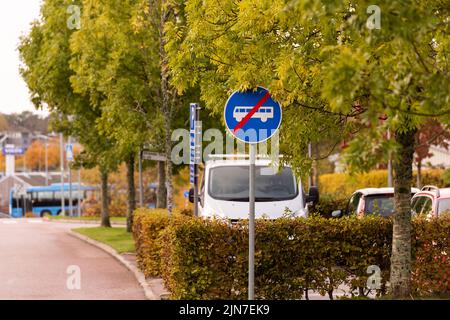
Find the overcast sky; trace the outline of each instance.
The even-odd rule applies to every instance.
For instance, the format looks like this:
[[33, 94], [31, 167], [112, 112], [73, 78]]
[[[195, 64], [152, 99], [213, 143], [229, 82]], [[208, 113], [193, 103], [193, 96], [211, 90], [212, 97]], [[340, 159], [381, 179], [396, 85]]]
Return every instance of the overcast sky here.
[[19, 42], [19, 37], [29, 31], [31, 22], [39, 17], [39, 11], [41, 0], [2, 0], [0, 8], [0, 112], [5, 113], [12, 113], [27, 110], [36, 112], [29, 98], [29, 93], [27, 88], [19, 73], [19, 55], [17, 49]]

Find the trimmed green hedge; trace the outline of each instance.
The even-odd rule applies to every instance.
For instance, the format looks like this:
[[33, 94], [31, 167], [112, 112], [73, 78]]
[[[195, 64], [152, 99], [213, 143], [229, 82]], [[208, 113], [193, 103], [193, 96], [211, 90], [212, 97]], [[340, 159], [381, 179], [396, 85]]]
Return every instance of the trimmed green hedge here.
[[161, 274], [161, 255], [161, 251], [163, 243], [162, 238], [162, 233], [168, 225], [169, 221], [168, 215], [166, 210], [160, 210], [136, 209], [133, 224], [133, 234], [136, 244], [137, 262], [139, 267], [147, 277], [155, 277]]
[[[330, 295], [342, 284], [347, 285], [353, 293], [357, 294], [359, 289], [365, 287], [368, 275], [366, 271], [369, 265], [378, 265], [382, 271], [382, 288], [377, 294], [385, 292], [386, 281], [389, 277], [389, 261], [392, 237], [392, 220], [377, 217], [332, 219], [312, 217], [307, 219], [280, 219], [273, 221], [260, 220], [256, 223], [255, 292], [258, 299], [298, 299], [305, 296], [306, 289], [314, 289], [324, 295]], [[207, 221], [178, 215], [169, 220], [162, 212], [144, 210], [136, 214], [135, 234], [139, 265], [147, 276], [161, 275], [173, 299], [245, 299], [247, 295], [248, 232], [245, 224], [231, 226], [221, 221]], [[415, 293], [423, 294], [450, 291], [449, 276], [450, 266], [446, 257], [450, 247], [450, 218], [430, 221], [415, 220], [413, 246], [415, 259], [413, 276]], [[142, 236], [147, 232], [152, 232], [151, 236]], [[157, 227], [149, 227], [149, 222]]]

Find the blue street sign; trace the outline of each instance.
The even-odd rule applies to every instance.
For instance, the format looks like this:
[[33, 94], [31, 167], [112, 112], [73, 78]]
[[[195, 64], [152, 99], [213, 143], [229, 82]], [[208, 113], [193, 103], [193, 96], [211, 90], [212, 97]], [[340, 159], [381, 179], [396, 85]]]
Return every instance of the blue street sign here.
[[196, 108], [197, 108], [196, 104], [191, 104], [190, 107], [190, 129], [191, 133], [195, 132], [196, 113]]
[[3, 146], [2, 152], [4, 156], [10, 155], [13, 156], [17, 155], [21, 155], [25, 154], [25, 149], [20, 147], [16, 147], [12, 145], [8, 145], [4, 147]]
[[66, 144], [66, 160], [68, 161], [72, 161], [74, 160], [73, 149], [73, 144]]
[[195, 184], [195, 178], [196, 150], [196, 134], [197, 136], [196, 130], [196, 126], [197, 120], [196, 122], [197, 114], [197, 104], [190, 104], [190, 182], [191, 184]]
[[280, 126], [282, 118], [282, 113], [280, 104], [273, 100], [267, 89], [258, 86], [257, 91], [235, 92], [229, 97], [224, 110], [224, 117], [227, 128], [238, 140], [248, 143], [256, 143], [263, 142], [269, 139], [276, 133]]
[[188, 199], [189, 197], [189, 191], [185, 191], [184, 194], [184, 198]]

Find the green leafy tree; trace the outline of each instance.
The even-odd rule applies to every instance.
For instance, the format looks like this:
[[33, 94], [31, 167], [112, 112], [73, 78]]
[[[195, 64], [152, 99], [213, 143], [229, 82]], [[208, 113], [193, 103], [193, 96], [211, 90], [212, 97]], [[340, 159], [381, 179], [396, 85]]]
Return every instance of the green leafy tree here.
[[138, 25], [137, 32], [143, 32], [142, 27], [155, 33], [158, 46], [158, 66], [160, 86], [160, 106], [159, 110], [162, 117], [162, 135], [163, 139], [162, 148], [167, 158], [165, 174], [166, 178], [167, 206], [169, 212], [172, 212], [173, 206], [173, 185], [172, 176], [175, 169], [171, 161], [172, 143], [171, 138], [173, 129], [185, 127], [189, 117], [189, 110], [188, 106], [190, 102], [198, 101], [199, 97], [198, 85], [187, 88], [182, 92], [175, 87], [171, 81], [172, 75], [169, 63], [169, 45], [171, 50], [176, 50], [176, 44], [167, 44], [173, 35], [170, 30], [170, 26], [175, 25], [186, 28], [186, 21], [184, 15], [184, 1], [162, 0], [140, 0], [141, 6], [142, 17], [145, 23]]
[[305, 176], [313, 163], [307, 154], [308, 142], [330, 141], [333, 149], [349, 130], [358, 125], [350, 120], [359, 114], [356, 110], [348, 113], [332, 112], [320, 96], [320, 92], [311, 90], [318, 70], [319, 61], [312, 58], [320, 53], [312, 38], [316, 33], [312, 28], [289, 30], [288, 21], [277, 22], [277, 12], [282, 12], [279, 1], [254, 4], [250, 1], [240, 1], [239, 5], [232, 1], [223, 1], [219, 4], [214, 1], [185, 1], [180, 10], [187, 19], [186, 25], [172, 21], [166, 26], [168, 42], [166, 46], [172, 71], [171, 83], [182, 93], [192, 86], [201, 85], [201, 98], [213, 115], [221, 117], [226, 100], [233, 91], [252, 89], [259, 85], [268, 88], [275, 99], [282, 104], [284, 113], [281, 131], [281, 152], [285, 155], [284, 159], [292, 164], [299, 175]]
[[[281, 151], [288, 154], [287, 160], [298, 169], [308, 169], [310, 165], [305, 150], [308, 142], [313, 141], [348, 138], [357, 132], [353, 160], [359, 168], [368, 166], [357, 152], [358, 143], [367, 161], [374, 153], [386, 157], [388, 150], [395, 150], [394, 166], [395, 172], [395, 207], [390, 285], [393, 297], [405, 298], [411, 294], [411, 221], [410, 194], [415, 134], [419, 125], [429, 118], [439, 118], [442, 123], [450, 122], [448, 62], [449, 41], [448, 32], [448, 8], [439, 0], [420, 3], [411, 1], [395, 2], [384, 1], [375, 8], [369, 0], [356, 3], [333, 1], [294, 1], [276, 0], [256, 2], [249, 0], [234, 1], [188, 0], [183, 7], [187, 18], [187, 28], [172, 21], [166, 27], [168, 39], [166, 46], [173, 77], [172, 82], [181, 92], [194, 85], [201, 85], [201, 98], [212, 112], [221, 112], [227, 96], [234, 90], [252, 89], [259, 85], [267, 87], [284, 108], [284, 122], [281, 133]], [[368, 143], [388, 128], [393, 132], [393, 140], [375, 148]], [[381, 7], [381, 29], [378, 29], [377, 11]], [[379, 118], [387, 119], [380, 127]]]
[[3, 114], [0, 114], [0, 132], [3, 131], [4, 131], [8, 130], [9, 126], [8, 122], [6, 118]]
[[385, 115], [387, 119], [386, 123], [393, 133], [396, 150], [394, 161], [395, 213], [394, 218], [390, 284], [392, 295], [399, 298], [409, 297], [411, 293], [411, 217], [410, 194], [415, 136], [419, 126], [428, 118], [438, 118], [445, 123], [450, 122], [448, 62], [447, 58], [449, 47], [448, 26], [445, 22], [448, 16], [448, 8], [443, 7], [441, 1], [432, 1], [425, 4], [408, 1], [407, 3], [389, 2], [380, 4], [382, 26], [378, 29], [367, 28], [367, 10], [372, 3], [360, 2], [355, 6], [326, 5], [319, 13], [322, 28], [331, 21], [336, 21], [334, 27], [339, 30], [338, 41], [330, 41], [322, 57], [324, 61], [320, 78], [323, 79], [322, 96], [329, 102], [331, 109], [346, 113], [353, 108], [355, 101], [360, 101], [364, 112], [361, 118], [369, 125], [365, 131], [377, 130], [375, 123], [380, 116]]
[[31, 99], [37, 108], [47, 107], [52, 114], [52, 128], [71, 135], [85, 146], [85, 158], [90, 160], [82, 162], [91, 165], [99, 165], [102, 181], [102, 226], [110, 226], [108, 209], [107, 188], [108, 173], [116, 164], [116, 159], [111, 153], [113, 142], [99, 132], [96, 126], [97, 119], [101, 118], [101, 110], [94, 104], [98, 96], [81, 95], [73, 90], [70, 80], [74, 73], [69, 66], [72, 54], [69, 45], [74, 29], [69, 28], [68, 22], [71, 16], [66, 11], [72, 5], [81, 5], [81, 3], [67, 0], [44, 0], [41, 9], [41, 19], [33, 23], [30, 33], [21, 39], [19, 50], [24, 65], [21, 69], [21, 73], [31, 93]]
[[[72, 36], [71, 48], [74, 55], [71, 66], [75, 72], [71, 82], [78, 93], [95, 97], [93, 103], [102, 110], [102, 116], [96, 124], [100, 131], [115, 141], [116, 155], [127, 163], [128, 193], [128, 219], [127, 228], [131, 232], [135, 202], [135, 192], [134, 171], [136, 154], [143, 145], [151, 144], [157, 151], [163, 150], [167, 153], [167, 139], [170, 143], [172, 126], [175, 118], [183, 113], [174, 115], [172, 111], [168, 113], [164, 112], [175, 103], [175, 99], [170, 99], [171, 105], [164, 105], [163, 100], [160, 60], [160, 38], [159, 4], [155, 1], [151, 7], [147, 1], [84, 1], [83, 12], [81, 23], [83, 27]], [[160, 188], [158, 206], [165, 206], [165, 202], [161, 202], [165, 185], [171, 186], [171, 164], [169, 160], [166, 164], [168, 172], [159, 171]], [[169, 176], [167, 185], [165, 178]]]

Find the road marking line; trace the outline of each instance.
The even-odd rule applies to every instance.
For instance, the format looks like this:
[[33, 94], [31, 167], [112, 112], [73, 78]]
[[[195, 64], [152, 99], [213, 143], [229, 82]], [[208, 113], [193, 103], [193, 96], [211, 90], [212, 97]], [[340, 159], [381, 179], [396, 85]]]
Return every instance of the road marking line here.
[[18, 224], [18, 222], [16, 221], [3, 221], [3, 224], [9, 225], [12, 224]]
[[44, 221], [40, 220], [27, 220], [28, 223], [34, 223], [34, 224], [38, 223], [42, 223]]

